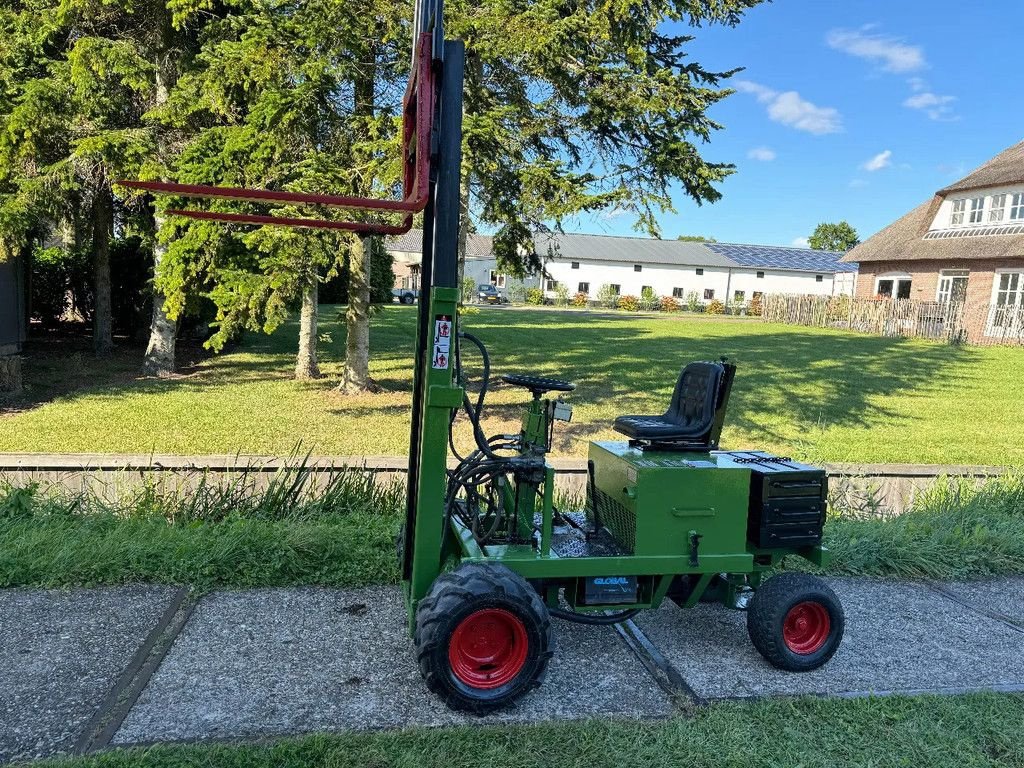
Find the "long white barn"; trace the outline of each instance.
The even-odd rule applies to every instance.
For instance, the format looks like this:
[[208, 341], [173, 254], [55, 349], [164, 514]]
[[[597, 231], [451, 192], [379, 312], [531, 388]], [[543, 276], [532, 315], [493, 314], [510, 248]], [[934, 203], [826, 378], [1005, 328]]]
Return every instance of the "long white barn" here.
[[[603, 286], [610, 286], [618, 294], [640, 296], [648, 286], [655, 294], [685, 300], [694, 294], [702, 304], [715, 300], [741, 304], [763, 294], [852, 295], [856, 278], [856, 265], [841, 262], [842, 253], [789, 247], [713, 243], [583, 234], [546, 234], [535, 237], [535, 248], [544, 261], [544, 275], [525, 279], [527, 287], [542, 287], [550, 298], [560, 283], [572, 294], [583, 292], [595, 299]], [[472, 235], [468, 243], [465, 274], [478, 283], [489, 283], [506, 290], [509, 279], [498, 271], [488, 236]], [[418, 263], [420, 232], [416, 231], [388, 243], [396, 259], [396, 273], [404, 287], [414, 287]]]

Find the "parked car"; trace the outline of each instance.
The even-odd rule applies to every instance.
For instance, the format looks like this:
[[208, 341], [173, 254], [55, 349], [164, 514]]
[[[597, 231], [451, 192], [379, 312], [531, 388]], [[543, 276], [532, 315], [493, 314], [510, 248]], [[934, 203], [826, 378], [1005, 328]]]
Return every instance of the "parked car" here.
[[477, 297], [478, 303], [497, 304], [506, 303], [506, 300], [494, 285], [488, 284], [479, 284]]
[[419, 290], [402, 288], [400, 289], [393, 289], [392, 292], [393, 297], [403, 304], [410, 305], [414, 303], [419, 297]]

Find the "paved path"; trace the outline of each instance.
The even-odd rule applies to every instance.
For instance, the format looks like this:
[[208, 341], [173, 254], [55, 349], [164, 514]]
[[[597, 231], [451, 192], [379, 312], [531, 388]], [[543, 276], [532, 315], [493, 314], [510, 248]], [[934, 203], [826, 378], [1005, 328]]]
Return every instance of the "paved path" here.
[[[257, 737], [331, 730], [450, 724], [472, 720], [440, 706], [422, 686], [403, 627], [404, 612], [397, 589], [385, 587], [358, 590], [294, 589], [212, 593], [195, 602], [182, 590], [162, 586], [63, 591], [0, 590], [0, 762], [152, 742]], [[704, 604], [687, 613], [668, 606], [616, 628], [594, 628], [556, 622], [558, 647], [546, 684], [513, 709], [484, 719], [498, 723], [603, 716], [647, 718], [668, 716], [685, 702], [771, 695], [1024, 690], [1024, 578], [975, 583], [932, 585], [832, 578], [847, 612], [847, 634], [841, 649], [825, 669], [799, 676], [769, 668], [748, 643], [743, 614]]]

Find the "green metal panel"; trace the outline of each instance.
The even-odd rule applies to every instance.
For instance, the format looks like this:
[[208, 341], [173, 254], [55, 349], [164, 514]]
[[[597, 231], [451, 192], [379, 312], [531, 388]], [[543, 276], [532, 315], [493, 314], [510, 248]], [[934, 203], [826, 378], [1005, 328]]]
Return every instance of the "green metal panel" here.
[[694, 535], [698, 537], [697, 556], [746, 554], [746, 526], [750, 481], [750, 467], [725, 460], [715, 453], [641, 451], [623, 442], [591, 444], [590, 458], [595, 464], [596, 484], [599, 490], [630, 512], [635, 519], [635, 540], [633, 551], [638, 556], [690, 555]]
[[[462, 401], [463, 389], [453, 386], [452, 346], [457, 335], [456, 311], [459, 294], [457, 289], [436, 287], [430, 291], [430, 317], [432, 337], [435, 343], [429, 346], [421, 363], [427, 393], [420, 444], [421, 453], [419, 492], [416, 501], [417, 509], [412, 575], [407, 590], [411, 627], [417, 602], [424, 597], [441, 571], [445, 555], [443, 549], [446, 486], [447, 442], [451, 410]], [[438, 331], [447, 322], [448, 344], [437, 338]]]

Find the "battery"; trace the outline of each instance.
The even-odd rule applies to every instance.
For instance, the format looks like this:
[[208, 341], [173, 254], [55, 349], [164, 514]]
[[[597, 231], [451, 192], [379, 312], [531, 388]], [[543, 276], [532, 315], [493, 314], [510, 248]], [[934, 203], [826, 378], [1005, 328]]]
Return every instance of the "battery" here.
[[596, 605], [607, 604], [612, 605], [636, 603], [638, 595], [638, 581], [636, 576], [607, 576], [603, 577], [588, 577], [584, 579], [584, 597], [587, 605]]

